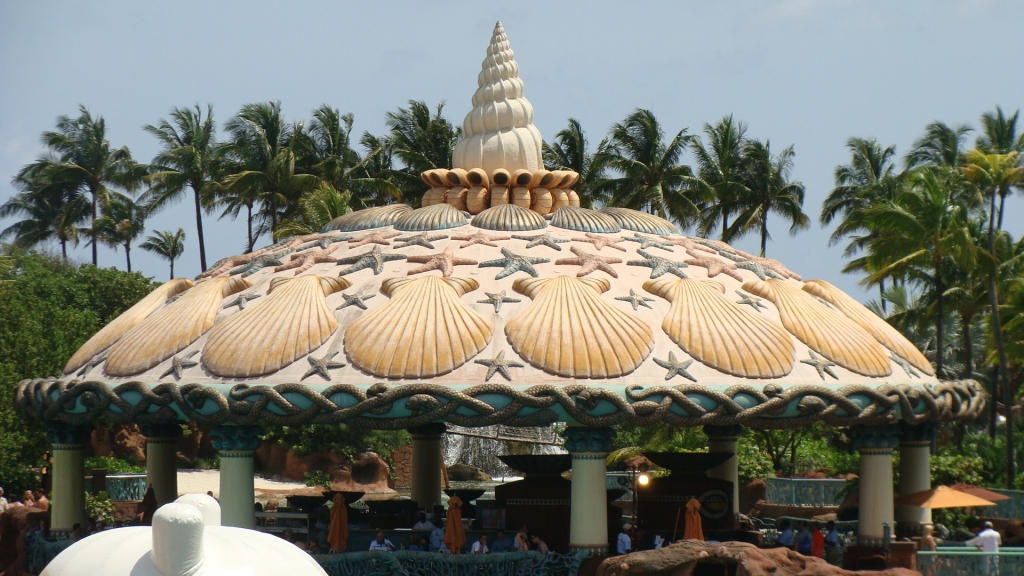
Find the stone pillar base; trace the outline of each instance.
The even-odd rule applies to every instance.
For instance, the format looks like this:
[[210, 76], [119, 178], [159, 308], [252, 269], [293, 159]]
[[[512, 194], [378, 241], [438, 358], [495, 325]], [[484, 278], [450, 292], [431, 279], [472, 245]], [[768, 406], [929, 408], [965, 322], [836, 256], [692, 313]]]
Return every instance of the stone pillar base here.
[[605, 458], [611, 450], [615, 432], [612, 428], [595, 428], [569, 427], [564, 434], [566, 439], [565, 448], [572, 456], [572, 477], [570, 515], [570, 528], [569, 549], [574, 550], [590, 550], [607, 552], [608, 548], [607, 483]]
[[260, 444], [259, 436], [263, 431], [257, 426], [217, 426], [211, 432], [214, 448], [220, 452], [220, 500], [222, 525], [245, 528], [253, 528], [255, 524], [254, 475], [254, 453]]
[[447, 427], [442, 423], [433, 423], [408, 430], [412, 435], [412, 452], [410, 498], [417, 502], [417, 506], [429, 512], [442, 502], [442, 470], [443, 458], [441, 448], [442, 437]]

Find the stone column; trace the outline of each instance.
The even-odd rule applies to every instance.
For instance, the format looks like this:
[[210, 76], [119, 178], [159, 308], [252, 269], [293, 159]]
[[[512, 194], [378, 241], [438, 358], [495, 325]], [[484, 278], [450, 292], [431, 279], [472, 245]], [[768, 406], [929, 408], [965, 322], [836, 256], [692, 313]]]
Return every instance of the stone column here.
[[412, 434], [411, 475], [411, 485], [410, 496], [413, 501], [417, 502], [417, 506], [424, 509], [428, 512], [432, 511], [433, 506], [441, 504], [442, 483], [441, 472], [443, 458], [441, 448], [442, 436], [447, 429], [444, 423], [431, 423], [408, 430]]
[[260, 445], [259, 435], [263, 432], [256, 426], [228, 426], [216, 426], [211, 433], [214, 448], [219, 451], [220, 463], [220, 500], [222, 525], [252, 529], [255, 525], [254, 472], [254, 452]]
[[71, 531], [75, 523], [86, 525], [84, 477], [84, 448], [89, 439], [90, 429], [83, 427], [71, 426], [53, 422], [47, 426], [46, 436], [53, 449], [52, 467], [53, 471], [53, 483], [51, 495], [51, 527], [55, 530]]
[[147, 441], [146, 448], [146, 458], [147, 484], [152, 486], [159, 506], [176, 500], [178, 496], [177, 483], [177, 442], [182, 433], [181, 425], [175, 421], [142, 425], [141, 430]]
[[859, 482], [859, 509], [858, 538], [862, 541], [866, 539], [882, 539], [884, 535], [884, 523], [895, 529], [892, 457], [893, 448], [898, 444], [899, 430], [896, 426], [858, 426], [851, 429], [854, 447], [860, 453]]
[[615, 431], [610, 428], [569, 427], [565, 432], [565, 448], [572, 456], [572, 478], [569, 546], [571, 550], [586, 550], [592, 555], [602, 555], [608, 553], [608, 530], [606, 465], [605, 460], [612, 447]]
[[[931, 445], [935, 435], [934, 425], [929, 424], [917, 426], [902, 425], [899, 441], [900, 461], [899, 466], [900, 474], [897, 495], [902, 496], [930, 489], [930, 465]], [[923, 526], [932, 522], [931, 511], [925, 508], [903, 505], [898, 505], [895, 512], [898, 531], [902, 534], [919, 535]]]
[[709, 453], [729, 453], [733, 456], [724, 463], [708, 471], [709, 477], [731, 482], [733, 486], [732, 493], [732, 512], [734, 519], [739, 512], [738, 486], [739, 482], [738, 473], [738, 457], [737, 453], [738, 439], [742, 431], [742, 426], [714, 426], [708, 425], [703, 428], [708, 438]]

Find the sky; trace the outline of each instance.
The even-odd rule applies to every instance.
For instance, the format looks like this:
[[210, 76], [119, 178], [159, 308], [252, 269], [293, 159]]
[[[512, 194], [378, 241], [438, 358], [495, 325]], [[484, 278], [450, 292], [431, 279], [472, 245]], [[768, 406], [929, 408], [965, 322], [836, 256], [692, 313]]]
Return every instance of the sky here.
[[[729, 113], [749, 125], [748, 136], [770, 140], [774, 149], [795, 145], [794, 178], [806, 185], [805, 211], [815, 223], [794, 237], [780, 218], [770, 217], [768, 253], [807, 278], [825, 278], [863, 301], [875, 295], [859, 287], [857, 276], [843, 274], [842, 246], [828, 247], [829, 230], [817, 224], [822, 202], [832, 188], [834, 167], [850, 160], [845, 144], [850, 137], [872, 137], [904, 154], [932, 120], [977, 127], [980, 115], [1000, 105], [1011, 113], [1024, 105], [1021, 43], [1024, 2], [1010, 0], [886, 1], [827, 0], [628, 2], [401, 2], [157, 1], [149, 2], [4, 0], [0, 10], [0, 203], [15, 193], [9, 181], [19, 168], [44, 152], [38, 137], [61, 115], [76, 115], [79, 104], [106, 119], [111, 145], [129, 147], [136, 161], [150, 161], [160, 148], [141, 126], [158, 123], [174, 107], [212, 104], [219, 126], [245, 103], [280, 100], [288, 120], [308, 119], [313, 109], [324, 103], [355, 115], [355, 133], [383, 134], [385, 114], [414, 99], [433, 105], [444, 100], [446, 116], [459, 124], [467, 111], [494, 23], [502, 20], [535, 112], [534, 123], [548, 142], [571, 116], [580, 120], [593, 144], [635, 108], [652, 109], [670, 136], [684, 128], [695, 134]], [[194, 276], [200, 271], [191, 198], [152, 216], [149, 230], [186, 229], [186, 252], [176, 265], [177, 275]], [[208, 262], [244, 251], [245, 221], [218, 220], [216, 214], [205, 216]], [[167, 262], [136, 248], [132, 250], [133, 268], [161, 280], [168, 276]], [[1024, 232], [1024, 196], [1008, 199], [1005, 222], [1016, 237]], [[125, 267], [123, 252], [101, 247], [99, 265]], [[758, 239], [753, 234], [734, 245], [756, 253]], [[90, 259], [84, 244], [72, 253], [80, 262]]]

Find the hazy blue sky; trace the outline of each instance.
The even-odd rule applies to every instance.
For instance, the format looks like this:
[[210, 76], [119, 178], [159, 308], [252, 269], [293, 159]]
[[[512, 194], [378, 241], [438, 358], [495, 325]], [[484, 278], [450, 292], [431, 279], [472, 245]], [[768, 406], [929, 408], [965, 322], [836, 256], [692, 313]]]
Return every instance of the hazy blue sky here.
[[[156, 141], [140, 127], [157, 121], [173, 107], [212, 103], [220, 125], [244, 103], [280, 99], [288, 119], [302, 119], [323, 102], [356, 115], [355, 131], [384, 132], [384, 114], [412, 99], [447, 103], [445, 111], [457, 123], [465, 115], [494, 22], [501, 19], [512, 43], [539, 130], [549, 140], [571, 117], [578, 117], [594, 142], [635, 107], [651, 108], [671, 133], [685, 127], [694, 132], [730, 113], [748, 124], [751, 137], [770, 138], [774, 148], [796, 145], [795, 177], [807, 186], [806, 212], [816, 221], [836, 165], [849, 161], [845, 143], [850, 136], [875, 137], [904, 153], [930, 120], [977, 125], [980, 114], [999, 105], [1012, 112], [1024, 104], [1021, 46], [1024, 1], [840, 1], [786, 0], [770, 2], [479, 2], [342, 4], [268, 1], [226, 2], [35, 2], [6, 0], [0, 8], [0, 203], [11, 195], [10, 176], [42, 151], [38, 138], [60, 114], [75, 114], [79, 103], [106, 118], [112, 145], [128, 145], [137, 160], [149, 161], [157, 151]], [[853, 277], [841, 274], [841, 248], [827, 248], [828, 231], [817, 226], [791, 238], [781, 220], [771, 219], [768, 252], [808, 278], [826, 278], [864, 299]], [[191, 203], [181, 203], [151, 219], [150, 229], [186, 228], [189, 242], [178, 273], [191, 276], [200, 272]], [[244, 249], [244, 222], [206, 218], [209, 262]], [[166, 278], [166, 263], [140, 250], [133, 250], [133, 264], [148, 275]], [[1021, 196], [1008, 201], [1007, 221], [1015, 235], [1024, 231]], [[124, 266], [123, 253], [102, 248], [100, 264]], [[737, 246], [753, 251], [757, 238], [740, 240]], [[74, 256], [88, 259], [84, 246]]]

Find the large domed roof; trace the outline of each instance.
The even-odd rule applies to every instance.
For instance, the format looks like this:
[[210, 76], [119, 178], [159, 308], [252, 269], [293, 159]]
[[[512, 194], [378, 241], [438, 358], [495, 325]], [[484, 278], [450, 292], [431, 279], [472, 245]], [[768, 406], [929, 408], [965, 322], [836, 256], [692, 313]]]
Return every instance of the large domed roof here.
[[[219, 262], [195, 282], [183, 278], [167, 282], [87, 343], [66, 366], [66, 373], [118, 381], [273, 384], [288, 383], [365, 385], [379, 379], [469, 386], [497, 379], [519, 384], [646, 385], [684, 379], [712, 386], [775, 382], [792, 384], [858, 384], [937, 383], [928, 361], [904, 337], [852, 298], [824, 280], [805, 280], [778, 261], [754, 257], [720, 242], [674, 234], [648, 234], [620, 228], [661, 219], [622, 208], [606, 212], [563, 207], [543, 229], [518, 232], [519, 218], [505, 217], [506, 230], [487, 213], [446, 219], [430, 217], [440, 206], [402, 212], [389, 207], [358, 211], [345, 219], [381, 225], [375, 214], [387, 211], [403, 215], [395, 223], [349, 232], [333, 231], [292, 239]], [[402, 232], [404, 222], [428, 223], [414, 231]]]

